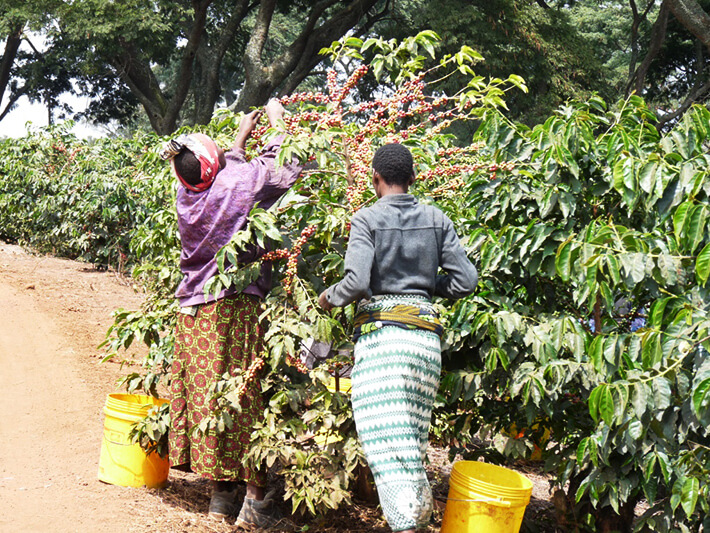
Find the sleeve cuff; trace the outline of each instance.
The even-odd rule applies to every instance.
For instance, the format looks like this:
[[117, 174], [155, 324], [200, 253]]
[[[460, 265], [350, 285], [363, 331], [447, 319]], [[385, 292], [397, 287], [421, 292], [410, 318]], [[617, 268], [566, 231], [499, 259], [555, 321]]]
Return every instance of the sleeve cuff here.
[[225, 154], [226, 158], [234, 160], [238, 162], [246, 162], [246, 151], [242, 148], [234, 148]]
[[270, 150], [274, 150], [279, 148], [283, 142], [286, 136], [285, 134], [280, 134], [275, 137], [263, 148], [262, 153], [267, 152]]

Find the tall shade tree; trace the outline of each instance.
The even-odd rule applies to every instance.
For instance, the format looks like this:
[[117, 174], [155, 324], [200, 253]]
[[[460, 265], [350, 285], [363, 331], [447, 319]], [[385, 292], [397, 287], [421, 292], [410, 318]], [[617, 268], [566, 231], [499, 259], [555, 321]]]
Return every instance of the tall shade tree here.
[[[613, 87], [607, 83], [607, 76], [590, 40], [580, 33], [579, 27], [570, 18], [570, 11], [567, 7], [548, 8], [548, 4], [516, 0], [406, 0], [400, 2], [390, 25], [381, 24], [378, 29], [383, 36], [392, 35], [401, 38], [425, 29], [431, 29], [441, 36], [445, 50], [454, 54], [463, 43], [478, 51], [486, 60], [475, 67], [479, 74], [503, 78], [515, 73], [525, 79], [529, 92], [513, 94], [506, 103], [515, 118], [532, 125], [543, 119], [568, 98], [588, 96], [595, 92], [609, 97], [613, 96]], [[450, 87], [458, 81], [451, 79]]]
[[658, 119], [657, 128], [664, 129], [673, 123], [695, 103], [705, 103], [710, 95], [710, 62], [707, 57], [710, 44], [710, 17], [707, 13], [710, 3], [705, 0], [616, 0], [601, 5], [594, 0], [579, 0], [570, 7], [571, 13], [582, 35], [593, 42], [600, 59], [607, 69], [607, 79], [620, 95], [635, 93], [643, 96], [651, 105]]
[[[153, 129], [160, 134], [170, 134], [184, 120], [195, 123], [207, 123], [220, 99], [225, 97], [225, 62], [233, 66], [241, 62], [243, 81], [234, 100], [223, 102], [239, 111], [263, 104], [272, 96], [287, 94], [303, 81], [322, 59], [318, 52], [348, 32], [358, 35], [368, 31], [389, 9], [389, 2], [378, 0], [300, 0], [291, 2], [272, 0], [218, 0], [166, 1], [128, 0], [120, 3], [103, 0], [82, 0], [64, 4], [59, 15], [61, 30], [84, 44], [81, 60], [98, 65], [106, 65], [112, 75], [126, 85], [144, 108]], [[287, 18], [288, 24], [279, 23]]]
[[423, 29], [432, 29], [444, 37], [444, 45], [452, 50], [464, 43], [481, 53], [486, 61], [477, 68], [480, 73], [501, 77], [514, 73], [523, 76], [530, 92], [517, 95], [507, 103], [513, 116], [530, 125], [535, 124], [568, 99], [588, 96], [593, 92], [610, 99], [623, 98], [634, 92], [648, 100], [658, 118], [657, 125], [661, 130], [678, 119], [692, 104], [705, 102], [710, 92], [710, 62], [707, 51], [710, 44], [710, 3], [706, 0], [613, 0], [601, 3], [597, 0], [555, 0], [532, 2], [517, 0], [401, 0], [391, 26], [379, 25], [380, 35], [401, 37]]
[[[58, 0], [42, 2], [31, 0], [4, 0], [0, 5], [0, 49], [3, 53], [0, 57], [0, 120], [6, 117], [8, 113], [14, 109], [19, 99], [24, 96], [36, 101], [40, 100], [48, 104], [50, 108], [56, 105], [56, 97], [67, 89], [68, 79], [57, 73], [56, 65], [54, 58], [40, 54], [29, 38], [28, 33], [39, 30], [49, 22], [48, 13], [56, 7]], [[24, 40], [28, 44], [26, 53], [21, 46]], [[41, 70], [45, 70], [41, 76], [35, 75]]]

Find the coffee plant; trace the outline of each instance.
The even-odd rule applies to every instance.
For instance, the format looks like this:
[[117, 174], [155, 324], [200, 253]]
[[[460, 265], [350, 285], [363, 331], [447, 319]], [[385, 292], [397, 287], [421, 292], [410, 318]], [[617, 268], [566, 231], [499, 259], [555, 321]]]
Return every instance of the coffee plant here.
[[[476, 135], [483, 154], [497, 167], [497, 177], [471, 175], [461, 191], [460, 219], [467, 227], [468, 244], [480, 259], [481, 284], [475, 298], [454, 304], [447, 316], [447, 338], [451, 361], [441, 389], [455, 400], [444, 404], [444, 434], [495, 433], [510, 427], [529, 428], [526, 439], [496, 438], [499, 453], [517, 456], [548, 431], [551, 443], [544, 452], [546, 468], [557, 473], [556, 487], [569, 487], [555, 494], [563, 526], [591, 530], [648, 531], [697, 531], [708, 527], [708, 434], [709, 334], [707, 281], [710, 274], [708, 139], [710, 112], [695, 107], [666, 135], [659, 134], [643, 101], [634, 96], [610, 110], [599, 98], [569, 105], [532, 130], [512, 125], [500, 114], [490, 113]], [[634, 507], [643, 499], [648, 507], [634, 523]], [[473, 451], [463, 442], [457, 446], [466, 453]]]
[[130, 140], [100, 139], [87, 143], [70, 134], [71, 123], [67, 122], [33, 132], [20, 142], [15, 139], [1, 139], [3, 156], [0, 167], [0, 238], [30, 246], [35, 250], [83, 260], [104, 268], [110, 266], [121, 271], [129, 267], [129, 244], [134, 229], [142, 224], [158, 206], [164, 203], [165, 194], [151, 187], [154, 156], [150, 151], [155, 141], [153, 135], [139, 135]]
[[[474, 74], [478, 55], [466, 46], [452, 56], [437, 57], [435, 33], [426, 32], [402, 41], [345, 39], [326, 51], [332, 61], [324, 92], [294, 94], [282, 100], [288, 111], [281, 126], [290, 131], [279, 159], [298, 157], [309, 163], [294, 187], [269, 211], [254, 209], [248, 226], [219, 253], [220, 273], [206, 286], [207, 293], [250, 283], [259, 265], [239, 265], [235, 258], [246, 243], [263, 243], [272, 250], [260, 259], [274, 264], [276, 284], [264, 303], [263, 319], [268, 322], [265, 352], [246, 373], [219, 381], [213, 391], [217, 410], [198, 430], [222, 429], [235, 421], [245, 380], [258, 379], [270, 400], [262, 423], [254, 429], [249, 461], [275, 467], [285, 480], [286, 495], [295, 510], [318, 515], [350, 501], [352, 485], [363, 465], [346, 394], [332, 386], [352, 363], [349, 336], [354, 306], [325, 313], [316, 304], [319, 291], [341, 278], [351, 216], [376, 199], [369, 186], [371, 154], [384, 142], [402, 142], [413, 151], [418, 176], [411, 192], [448, 213], [481, 275], [476, 294], [457, 302], [436, 301], [446, 325], [442, 382], [433, 423], [433, 438], [456, 454], [501, 462], [541, 454], [545, 470], [555, 473], [555, 503], [563, 529], [582, 531], [698, 531], [707, 529], [710, 401], [710, 329], [707, 281], [710, 274], [708, 147], [710, 112], [694, 107], [668, 132], [659, 133], [644, 102], [636, 96], [612, 106], [597, 98], [570, 103], [533, 129], [508, 122], [503, 102], [525, 86], [519, 77], [486, 80]], [[138, 341], [149, 347], [142, 371], [125, 376], [126, 389], [158, 394], [166, 389], [172, 356], [179, 245], [174, 210], [175, 182], [156, 154], [164, 140], [153, 136], [80, 142], [58, 126], [35, 133], [19, 143], [4, 140], [0, 200], [1, 237], [95, 263], [130, 269], [147, 296], [140, 311], [118, 310], [104, 345], [112, 358]], [[230, 147], [240, 120], [223, 109], [203, 131]], [[313, 368], [305, 368], [298, 355], [311, 340], [331, 344], [334, 357]], [[140, 438], [159, 439], [166, 425], [163, 413], [140, 427]], [[246, 147], [252, 157], [274, 133], [263, 121]], [[462, 89], [453, 95], [441, 91], [438, 82], [455, 78]], [[365, 82], [378, 88], [368, 99], [355, 89]], [[646, 504], [634, 520], [638, 502]]]
[[[456, 137], [448, 131], [457, 123], [480, 121], [486, 110], [503, 105], [502, 95], [508, 90], [525, 87], [515, 75], [507, 80], [484, 80], [474, 74], [473, 65], [481, 57], [465, 46], [458, 54], [440, 58], [435, 53], [436, 34], [425, 32], [400, 43], [393, 41], [348, 39], [325, 51], [333, 58], [325, 92], [294, 94], [281, 100], [289, 111], [282, 126], [290, 133], [279, 155], [281, 161], [294, 157], [311, 162], [293, 189], [269, 212], [254, 210], [248, 225], [217, 255], [221, 271], [204, 290], [216, 294], [226, 286], [246, 286], [258, 272], [258, 265], [236, 265], [235, 260], [244, 244], [271, 241], [273, 250], [261, 258], [275, 265], [280, 282], [265, 300], [264, 318], [268, 320], [266, 360], [271, 371], [261, 382], [270, 400], [263, 423], [255, 429], [253, 446], [247, 459], [255, 463], [278, 464], [295, 511], [324, 512], [350, 500], [350, 488], [364, 464], [345, 395], [327, 389], [332, 375], [340, 375], [340, 367], [352, 365], [349, 328], [354, 310], [353, 306], [327, 314], [317, 306], [318, 293], [343, 276], [343, 258], [348, 239], [349, 221], [355, 212], [376, 199], [370, 187], [372, 158], [377, 147], [386, 142], [407, 143], [416, 157], [420, 179], [415, 188], [422, 196], [432, 190], [437, 197], [451, 195], [465, 174], [479, 168], [478, 145], [458, 147]], [[239, 411], [239, 394], [244, 382], [237, 378], [218, 385], [222, 408], [201, 429], [215, 428], [232, 423], [229, 412]], [[312, 340], [331, 344], [339, 356], [312, 370], [301, 367], [298, 358], [302, 345]], [[382, 83], [382, 94], [372, 100], [361, 100], [353, 90], [369, 74]], [[462, 89], [452, 96], [436, 90], [438, 83], [452, 76], [462, 77]], [[253, 142], [258, 147], [269, 134], [263, 127], [254, 131]], [[315, 436], [335, 433], [324, 447]]]

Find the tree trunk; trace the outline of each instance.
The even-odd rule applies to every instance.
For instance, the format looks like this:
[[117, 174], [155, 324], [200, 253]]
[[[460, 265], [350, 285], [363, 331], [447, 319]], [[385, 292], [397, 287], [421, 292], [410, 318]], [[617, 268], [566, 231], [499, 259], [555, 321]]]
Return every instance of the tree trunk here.
[[[146, 112], [154, 130], [161, 135], [168, 135], [177, 128], [188, 94], [193, 91], [195, 107], [191, 118], [198, 123], [208, 123], [221, 93], [220, 81], [223, 59], [248, 14], [258, 7], [255, 23], [244, 54], [245, 82], [237, 100], [230, 108], [245, 111], [265, 104], [271, 96], [291, 92], [323, 58], [318, 52], [352, 30], [354, 35], [361, 35], [389, 11], [389, 0], [322, 0], [313, 3], [299, 34], [285, 50], [267, 63], [264, 54], [269, 37], [272, 18], [278, 4], [277, 0], [236, 1], [231, 15], [220, 31], [210, 37], [206, 25], [206, 16], [211, 0], [193, 0], [194, 18], [182, 55], [179, 72], [169, 94], [161, 89], [160, 84], [151, 67], [150, 58], [143, 56], [132, 42], [121, 41], [122, 52], [111, 61], [118, 74], [138, 99]], [[373, 15], [367, 15], [379, 3], [385, 5], [381, 11]]]
[[555, 510], [556, 519], [559, 529], [570, 532], [577, 532], [585, 530], [582, 519], [588, 515], [593, 515], [595, 522], [595, 530], [599, 533], [631, 533], [633, 529], [634, 512], [638, 498], [633, 498], [621, 505], [618, 514], [609, 506], [596, 509], [586, 494], [577, 503], [575, 496], [582, 480], [587, 476], [588, 472], [582, 472], [571, 478], [567, 490], [557, 489], [553, 495], [552, 500]]
[[710, 80], [706, 79], [704, 66], [705, 62], [704, 46], [700, 41], [696, 41], [696, 62], [697, 66], [693, 85], [682, 104], [676, 110], [658, 117], [657, 129], [661, 131], [668, 123], [673, 121], [680, 116], [692, 105], [696, 102], [707, 97], [710, 90]]
[[610, 507], [595, 510], [595, 514], [596, 531], [599, 533], [632, 533], [633, 529], [634, 512], [636, 501], [629, 501], [620, 506], [619, 513], [615, 513]]
[[[250, 107], [264, 105], [276, 90], [279, 95], [288, 94], [296, 88], [308, 75], [315, 66], [322, 61], [319, 51], [344, 35], [352, 28], [355, 35], [361, 35], [389, 11], [389, 3], [378, 13], [368, 18], [366, 14], [382, 0], [353, 0], [346, 2], [335, 0], [324, 0], [315, 4], [311, 10], [307, 21], [299, 35], [287, 49], [267, 65], [262, 55], [268, 34], [275, 3], [275, 0], [262, 0], [256, 24], [249, 41], [245, 56], [245, 83], [237, 101], [233, 106], [236, 110], [247, 111]], [[329, 8], [341, 4], [345, 4], [342, 8], [329, 13], [329, 18], [318, 25]], [[363, 23], [358, 27], [358, 22], [364, 19]]]
[[221, 94], [220, 75], [224, 58], [229, 48], [232, 44], [244, 20], [256, 5], [246, 0], [240, 0], [238, 4], [221, 32], [216, 38], [213, 44], [208, 43], [203, 39], [196, 58], [196, 66], [200, 71], [200, 77], [195, 85], [199, 94], [195, 94], [195, 106], [194, 123], [207, 124], [211, 119], [216, 104]]
[[643, 13], [639, 13], [635, 0], [629, 0], [629, 5], [632, 12], [632, 24], [630, 34], [630, 43], [631, 53], [629, 63], [627, 89], [632, 87], [640, 50], [639, 37], [639, 27], [646, 19], [655, 2], [649, 1]]
[[[17, 23], [10, 31], [6, 41], [5, 48], [0, 64], [0, 103], [2, 101], [10, 79], [13, 65], [22, 39], [22, 33], [25, 25], [21, 23]], [[9, 105], [15, 102], [12, 100]]]
[[697, 2], [696, 0], [666, 0], [670, 10], [679, 22], [691, 33], [702, 42], [705, 46], [710, 48], [710, 17]]
[[194, 62], [198, 47], [205, 29], [207, 9], [212, 0], [204, 0], [200, 2], [193, 2], [194, 8], [194, 20], [182, 55], [172, 97], [167, 98], [161, 89], [160, 84], [151, 68], [149, 58], [144, 58], [141, 53], [132, 43], [120, 38], [122, 46], [122, 53], [111, 61], [119, 75], [139, 100], [147, 114], [150, 122], [155, 132], [161, 135], [168, 135], [176, 129], [179, 115], [187, 97], [191, 84]]
[[643, 94], [645, 79], [651, 64], [660, 51], [665, 39], [669, 10], [668, 4], [669, 0], [664, 0], [661, 5], [658, 16], [652, 27], [648, 52], [639, 66], [633, 74], [630, 79], [627, 91], [633, 90], [639, 95]]

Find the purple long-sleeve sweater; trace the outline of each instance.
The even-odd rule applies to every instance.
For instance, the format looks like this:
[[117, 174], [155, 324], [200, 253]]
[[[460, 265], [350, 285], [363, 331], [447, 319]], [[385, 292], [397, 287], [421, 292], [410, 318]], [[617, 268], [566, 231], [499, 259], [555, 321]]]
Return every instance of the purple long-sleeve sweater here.
[[[258, 203], [261, 208], [268, 209], [290, 188], [301, 172], [301, 167], [294, 161], [276, 168], [275, 159], [283, 139], [282, 135], [270, 142], [259, 156], [247, 161], [243, 150], [235, 150], [225, 153], [227, 164], [217, 175], [211, 187], [205, 191], [197, 193], [180, 186], [177, 196], [178, 227], [182, 246], [180, 265], [183, 276], [176, 293], [181, 308], [213, 301], [215, 296], [204, 297], [203, 290], [205, 283], [219, 271], [214, 256], [229, 241], [233, 234], [245, 227], [250, 210]], [[242, 292], [263, 298], [271, 287], [271, 264], [263, 264], [259, 278]], [[255, 260], [264, 252], [252, 249], [239, 256], [240, 264]], [[220, 293], [219, 298], [234, 294], [237, 290], [229, 289]]]

